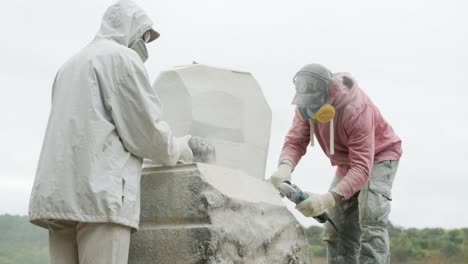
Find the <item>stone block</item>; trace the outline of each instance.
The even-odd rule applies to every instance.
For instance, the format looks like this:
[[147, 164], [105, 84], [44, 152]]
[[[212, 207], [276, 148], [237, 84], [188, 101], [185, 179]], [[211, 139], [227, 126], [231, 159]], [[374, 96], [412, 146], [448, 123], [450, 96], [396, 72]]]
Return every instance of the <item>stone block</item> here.
[[140, 231], [132, 235], [129, 263], [191, 264], [232, 263], [254, 264], [269, 263], [309, 263], [309, 249], [303, 228], [285, 206], [275, 189], [268, 182], [251, 177], [244, 172], [214, 165], [202, 164], [188, 164], [169, 167], [161, 167], [145, 168], [142, 176], [141, 195], [141, 214]]

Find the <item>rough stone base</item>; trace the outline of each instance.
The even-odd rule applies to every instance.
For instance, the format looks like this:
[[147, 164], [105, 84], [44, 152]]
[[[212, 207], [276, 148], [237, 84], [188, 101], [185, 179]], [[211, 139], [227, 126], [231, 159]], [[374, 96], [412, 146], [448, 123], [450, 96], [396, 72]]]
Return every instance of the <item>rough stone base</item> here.
[[141, 189], [142, 198], [140, 231], [132, 235], [129, 262], [142, 264], [149, 263], [169, 264], [188, 263], [270, 263], [309, 263], [309, 250], [304, 231], [301, 226], [287, 209], [275, 189], [268, 183], [249, 176], [240, 171], [204, 164], [191, 164], [172, 167], [145, 168], [142, 178]]

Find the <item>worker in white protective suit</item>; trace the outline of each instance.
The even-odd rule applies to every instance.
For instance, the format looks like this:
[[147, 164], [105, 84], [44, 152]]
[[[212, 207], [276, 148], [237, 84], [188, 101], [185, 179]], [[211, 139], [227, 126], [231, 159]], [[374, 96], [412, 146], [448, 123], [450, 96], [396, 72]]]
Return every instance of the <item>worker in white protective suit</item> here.
[[140, 181], [143, 157], [165, 165], [174, 165], [181, 159], [190, 162], [192, 152], [187, 144], [191, 136], [175, 138], [166, 122], [161, 120], [161, 104], [157, 95], [151, 86], [143, 63], [148, 57], [145, 45], [159, 37], [159, 33], [153, 30], [151, 21], [144, 11], [131, 1], [121, 0], [109, 7], [103, 17], [101, 28], [92, 42], [65, 63], [56, 75], [52, 91], [51, 111], [30, 200], [29, 215], [31, 222], [48, 229], [51, 263], [127, 263], [131, 231], [138, 230], [140, 210]]

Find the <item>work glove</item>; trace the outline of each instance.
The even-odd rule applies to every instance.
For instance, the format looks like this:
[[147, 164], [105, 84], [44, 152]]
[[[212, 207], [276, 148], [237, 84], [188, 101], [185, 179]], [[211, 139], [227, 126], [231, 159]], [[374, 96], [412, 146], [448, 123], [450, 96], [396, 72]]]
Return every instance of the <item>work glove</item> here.
[[179, 149], [180, 155], [178, 160], [183, 162], [184, 163], [191, 163], [193, 160], [193, 154], [191, 149], [190, 148], [188, 143], [189, 141], [192, 137], [191, 135], [187, 135], [182, 137], [176, 138], [176, 142]]
[[332, 193], [328, 192], [324, 194], [317, 194], [308, 192], [304, 192], [310, 197], [304, 201], [296, 205], [296, 209], [300, 211], [304, 216], [309, 217], [314, 217], [318, 216], [322, 214], [335, 205], [335, 199]]
[[215, 148], [211, 145], [210, 144], [206, 138], [196, 136], [192, 136], [188, 143], [189, 146], [192, 151], [193, 155], [193, 162], [211, 163], [216, 161], [216, 155]]
[[271, 182], [273, 186], [277, 189], [280, 184], [285, 181], [291, 181], [291, 177], [292, 167], [287, 164], [282, 163], [278, 168], [272, 175], [270, 179]]

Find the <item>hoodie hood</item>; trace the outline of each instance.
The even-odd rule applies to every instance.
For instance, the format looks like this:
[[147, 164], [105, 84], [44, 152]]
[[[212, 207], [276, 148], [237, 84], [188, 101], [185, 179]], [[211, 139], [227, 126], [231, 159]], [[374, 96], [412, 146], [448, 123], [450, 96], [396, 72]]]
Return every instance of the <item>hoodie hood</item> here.
[[332, 100], [331, 103], [336, 109], [340, 109], [350, 102], [354, 100], [358, 93], [358, 85], [355, 79], [348, 73], [336, 73], [333, 75], [334, 83], [338, 86], [337, 91]]
[[[100, 30], [96, 35], [96, 39], [111, 39], [124, 46], [129, 47], [148, 30], [152, 29], [153, 23], [143, 9], [130, 0], [119, 0], [107, 9], [103, 17]], [[159, 36], [158, 32], [152, 31], [152, 41]]]
[[[355, 99], [358, 93], [358, 87], [356, 82], [352, 76], [348, 73], [337, 73], [333, 75], [333, 83], [337, 86], [336, 91], [332, 99], [331, 103], [337, 110], [343, 107], [347, 104]], [[330, 128], [329, 129], [330, 133], [329, 146], [329, 156], [334, 155], [334, 120], [332, 119], [329, 123]], [[314, 147], [314, 124], [312, 120], [310, 120], [310, 135], [310, 145]]]

